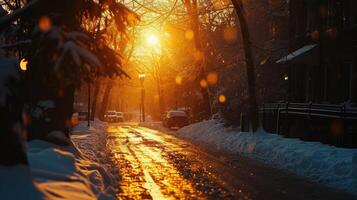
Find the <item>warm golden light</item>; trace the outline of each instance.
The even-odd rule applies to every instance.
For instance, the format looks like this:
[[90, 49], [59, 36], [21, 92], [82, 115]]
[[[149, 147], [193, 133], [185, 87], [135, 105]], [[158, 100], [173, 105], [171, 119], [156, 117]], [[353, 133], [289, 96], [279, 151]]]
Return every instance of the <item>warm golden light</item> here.
[[209, 72], [207, 76], [207, 80], [208, 84], [213, 85], [217, 84], [218, 80], [218, 74], [215, 72]]
[[150, 34], [147, 38], [147, 43], [152, 46], [154, 46], [158, 44], [159, 42], [159, 40], [157, 36], [152, 34]]
[[203, 88], [207, 88], [208, 84], [206, 80], [204, 79], [203, 78], [200, 82], [200, 86]]
[[46, 32], [50, 30], [52, 26], [52, 23], [49, 17], [45, 16], [44, 16], [40, 18], [38, 24], [39, 29], [44, 32]]
[[226, 98], [225, 95], [221, 94], [219, 97], [219, 102], [221, 103], [225, 103], [226, 102]]
[[23, 71], [27, 71], [27, 66], [28, 62], [24, 57], [22, 60], [21, 58], [20, 65], [20, 69]]
[[140, 73], [138, 77], [141, 79], [145, 78], [146, 75], [144, 73]]

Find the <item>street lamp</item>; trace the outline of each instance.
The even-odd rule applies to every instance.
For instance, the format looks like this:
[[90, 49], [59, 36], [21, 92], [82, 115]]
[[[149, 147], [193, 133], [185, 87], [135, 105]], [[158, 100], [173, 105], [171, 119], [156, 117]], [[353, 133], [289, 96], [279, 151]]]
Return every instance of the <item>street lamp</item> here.
[[145, 73], [140, 73], [139, 76], [139, 78], [141, 86], [141, 106], [140, 110], [141, 112], [140, 121], [145, 122], [145, 106], [144, 106], [145, 92], [144, 85], [145, 75], [146, 77]]
[[88, 83], [88, 91], [87, 93], [88, 97], [87, 102], [88, 100], [87, 107], [87, 119], [88, 117], [87, 121], [87, 125], [89, 129], [90, 125], [90, 121], [91, 111], [90, 107], [91, 103], [91, 85], [89, 80]]

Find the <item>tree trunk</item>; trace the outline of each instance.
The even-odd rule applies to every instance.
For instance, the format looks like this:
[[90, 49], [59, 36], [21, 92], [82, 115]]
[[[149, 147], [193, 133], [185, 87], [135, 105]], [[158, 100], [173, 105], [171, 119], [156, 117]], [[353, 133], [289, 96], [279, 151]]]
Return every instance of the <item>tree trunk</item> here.
[[[193, 40], [194, 38], [195, 49], [196, 53], [203, 56], [198, 56], [199, 59], [196, 60], [195, 65], [196, 67], [200, 68], [200, 70], [199, 81], [206, 78], [205, 63], [204, 53], [203, 50], [200, 35], [199, 23], [198, 10], [198, 5], [197, 0], [183, 0], [183, 2], [188, 12], [190, 19], [190, 25], [194, 35]], [[210, 99], [209, 88], [202, 88], [201, 90], [203, 98], [203, 106], [205, 111], [208, 111], [206, 115], [209, 117], [212, 116], [212, 111]], [[207, 117], [202, 117], [205, 118]]]
[[110, 93], [113, 86], [113, 82], [110, 80], [107, 84], [105, 89], [102, 103], [100, 111], [98, 114], [99, 114], [99, 117], [102, 121], [103, 119], [103, 118], [108, 106]]
[[95, 83], [95, 87], [93, 97], [93, 101], [91, 107], [91, 114], [90, 118], [93, 122], [96, 114], [97, 101], [100, 87], [99, 81], [96, 81]]
[[251, 46], [249, 30], [245, 16], [243, 12], [243, 5], [242, 0], [231, 0], [237, 14], [240, 25], [241, 32], [245, 57], [247, 73], [248, 85], [249, 110], [249, 114], [253, 130], [254, 131], [256, 131], [258, 127], [258, 108], [256, 99], [255, 84], [255, 76], [254, 61], [253, 59]]
[[55, 103], [55, 108], [53, 112], [51, 117], [52, 123], [51, 130], [60, 131], [62, 131], [68, 138], [69, 136], [69, 129], [71, 125], [71, 118], [73, 113], [73, 109], [74, 95], [75, 87], [72, 85], [61, 88], [59, 93], [60, 93], [54, 101]]

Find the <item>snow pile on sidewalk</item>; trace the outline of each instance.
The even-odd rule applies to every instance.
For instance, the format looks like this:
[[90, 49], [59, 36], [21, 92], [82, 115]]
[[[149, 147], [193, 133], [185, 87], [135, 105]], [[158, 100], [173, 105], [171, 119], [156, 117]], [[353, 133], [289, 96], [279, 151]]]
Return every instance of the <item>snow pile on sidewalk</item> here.
[[0, 200], [26, 199], [45, 199], [44, 194], [40, 192], [36, 185], [33, 182], [31, 172], [29, 168], [24, 166], [20, 166], [8, 167], [0, 166], [0, 196], [1, 194]]
[[318, 142], [307, 142], [296, 139], [285, 138], [279, 135], [267, 133], [262, 130], [260, 130], [253, 134], [244, 132], [233, 131], [214, 120], [205, 121], [182, 128], [178, 131], [178, 135], [193, 142], [209, 147], [214, 148], [219, 151], [230, 153], [238, 153], [261, 161], [274, 167], [288, 171], [307, 178], [312, 181], [316, 181], [335, 188], [344, 190], [352, 193], [357, 194], [357, 149], [351, 149], [337, 148], [333, 146], [322, 144]]
[[[91, 189], [91, 182], [87, 179], [85, 174], [86, 170], [84, 169], [80, 169], [80, 167], [85, 161], [80, 158], [80, 156], [73, 147], [62, 147], [42, 141], [36, 140], [38, 141], [32, 141], [28, 143], [28, 149], [27, 153], [32, 174], [33, 177], [36, 183], [37, 188], [47, 197], [51, 199], [59, 199], [57, 198], [66, 199], [96, 199], [96, 196]], [[87, 163], [88, 168], [92, 163]]]
[[43, 141], [35, 140], [27, 143], [27, 152], [29, 163], [29, 168], [25, 166], [5, 167], [0, 166], [0, 199], [74, 199], [78, 200], [97, 199], [114, 199], [117, 192], [115, 188], [118, 184], [119, 177], [117, 172], [113, 168], [105, 153], [105, 135], [100, 132], [95, 130], [103, 130], [103, 124], [96, 122], [95, 126], [88, 129], [82, 124], [76, 127], [71, 139], [75, 147], [63, 147]]

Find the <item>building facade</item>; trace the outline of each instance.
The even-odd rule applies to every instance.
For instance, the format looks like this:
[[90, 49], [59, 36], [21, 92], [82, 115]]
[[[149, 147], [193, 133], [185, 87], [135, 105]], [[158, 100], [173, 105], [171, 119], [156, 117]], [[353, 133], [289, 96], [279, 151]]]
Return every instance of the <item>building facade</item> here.
[[[264, 129], [291, 137], [296, 137], [307, 140], [317, 141], [347, 147], [357, 147], [357, 110], [356, 106], [357, 100], [357, 0], [290, 0], [285, 1], [288, 13], [272, 18], [272, 40], [268, 42], [276, 45], [279, 40], [283, 50], [286, 46], [287, 52], [282, 57], [271, 56], [273, 61], [269, 62], [269, 67], [276, 69], [276, 75], [286, 71], [285, 86], [276, 85], [270, 90], [286, 91], [286, 97], [279, 96], [280, 100], [270, 101], [271, 106], [262, 105], [263, 123]], [[278, 32], [289, 33], [287, 35]], [[282, 42], [285, 38], [286, 43]]]
[[289, 7], [289, 51], [293, 53], [288, 55], [289, 59], [285, 59], [289, 66], [289, 101], [296, 102], [307, 102], [336, 104], [347, 103], [353, 105], [357, 102], [357, 24], [357, 1], [353, 0], [291, 0]]

